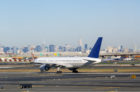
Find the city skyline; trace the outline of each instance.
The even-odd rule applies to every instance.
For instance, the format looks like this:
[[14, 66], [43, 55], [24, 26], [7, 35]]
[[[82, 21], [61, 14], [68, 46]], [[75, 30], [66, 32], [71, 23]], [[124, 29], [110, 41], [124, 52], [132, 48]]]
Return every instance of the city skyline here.
[[140, 48], [140, 41], [137, 39], [140, 39], [140, 26], [139, 28], [140, 20], [140, 11], [139, 13], [140, 5], [140, 0], [68, 0], [49, 0], [44, 0], [40, 1], [36, 0], [26, 0], [22, 1], [16, 0], [7, 0], [5, 1], [0, 1], [0, 8], [1, 12], [0, 17], [1, 22], [0, 23], [0, 44], [8, 46], [25, 46], [31, 44], [42, 44], [44, 41], [48, 44], [53, 44], [57, 45], [66, 44], [71, 44], [77, 46], [78, 41], [82, 38], [83, 43], [87, 43], [90, 47], [93, 45], [98, 37], [101, 36], [103, 37], [103, 44], [102, 48], [106, 48], [108, 46], [118, 46], [122, 45], [127, 48], [136, 48], [134, 47]]
[[[88, 50], [88, 52], [90, 51], [92, 47], [87, 44], [81, 44], [81, 40], [82, 41], [81, 39], [79, 45], [75, 46], [70, 45], [70, 44], [61, 45], [49, 44], [44, 44], [32, 45], [28, 45], [20, 47], [12, 46], [8, 46], [0, 45], [0, 53], [5, 53], [3, 52], [8, 53], [6, 52], [10, 53], [8, 52], [12, 53], [14, 52], [14, 53], [18, 51], [19, 50], [25, 53], [32, 51], [32, 50], [38, 52], [82, 52], [86, 53]], [[140, 50], [140, 49], [134, 48], [135, 49], [131, 48], [127, 48], [122, 45], [118, 46], [109, 46], [106, 48], [101, 48], [101, 51], [104, 53], [115, 53], [119, 52], [117, 53], [124, 52], [139, 52]]]
[[[72, 44], [74, 43], [70, 44], [66, 43], [61, 44], [57, 44], [53, 43], [53, 42], [49, 44], [49, 43], [44, 42], [35, 44], [26, 44], [21, 46], [11, 45], [7, 45], [0, 43], [0, 47], [16, 47], [21, 48], [30, 46], [34, 46], [33, 47], [38, 45], [45, 46], [53, 45], [58, 46], [66, 46], [75, 48], [79, 46], [81, 46], [83, 49], [86, 44], [89, 48], [92, 48], [92, 45], [85, 43], [80, 39], [79, 41], [73, 42], [77, 44]], [[120, 44], [120, 45], [115, 46], [113, 45], [109, 45], [105, 47], [102, 46], [101, 49], [105, 49], [109, 47], [118, 48], [121, 46], [122, 46], [129, 49], [135, 49], [140, 50], [139, 48], [137, 48], [136, 44], [133, 48], [125, 47], [125, 46]], [[93, 45], [95, 43], [94, 41]]]

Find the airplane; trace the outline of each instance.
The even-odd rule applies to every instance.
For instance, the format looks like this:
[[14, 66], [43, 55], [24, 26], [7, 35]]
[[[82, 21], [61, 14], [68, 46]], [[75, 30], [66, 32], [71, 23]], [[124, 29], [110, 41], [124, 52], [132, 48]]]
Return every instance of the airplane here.
[[99, 54], [102, 42], [102, 38], [104, 37], [99, 37], [96, 42], [89, 55], [87, 56], [89, 57], [41, 57], [34, 60], [33, 62], [37, 64], [42, 64], [40, 67], [40, 71], [42, 72], [47, 71], [51, 68], [53, 67], [57, 68], [57, 73], [61, 73], [63, 72], [59, 69], [63, 67], [70, 69], [68, 70], [70, 70], [74, 73], [78, 73], [78, 70], [77, 69], [81, 67], [86, 66], [93, 64], [96, 64], [101, 62], [101, 59], [99, 59]]

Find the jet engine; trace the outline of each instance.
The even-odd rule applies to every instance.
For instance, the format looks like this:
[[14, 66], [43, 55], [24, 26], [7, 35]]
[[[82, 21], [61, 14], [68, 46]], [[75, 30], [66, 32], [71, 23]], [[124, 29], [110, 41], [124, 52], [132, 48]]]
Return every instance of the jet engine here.
[[41, 72], [48, 71], [50, 69], [50, 65], [44, 64], [40, 66], [40, 70]]

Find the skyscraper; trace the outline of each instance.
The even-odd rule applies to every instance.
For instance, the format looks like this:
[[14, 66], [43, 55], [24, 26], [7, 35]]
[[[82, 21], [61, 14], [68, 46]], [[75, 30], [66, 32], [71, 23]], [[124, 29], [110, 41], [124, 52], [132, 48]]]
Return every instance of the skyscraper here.
[[55, 45], [49, 45], [49, 52], [55, 52]]
[[85, 43], [84, 48], [85, 51], [88, 50], [88, 44], [86, 44]]
[[79, 42], [79, 46], [83, 47], [81, 46], [83, 46], [82, 39], [80, 39]]

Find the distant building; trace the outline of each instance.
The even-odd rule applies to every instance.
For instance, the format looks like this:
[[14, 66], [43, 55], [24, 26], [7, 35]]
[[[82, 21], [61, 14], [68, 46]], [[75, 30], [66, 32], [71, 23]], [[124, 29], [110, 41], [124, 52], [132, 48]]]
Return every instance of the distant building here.
[[0, 48], [0, 54], [3, 54], [4, 52], [4, 50], [1, 46]]
[[55, 45], [49, 45], [49, 52], [55, 52]]
[[25, 53], [27, 53], [29, 50], [29, 48], [27, 47], [25, 47], [21, 50]]
[[47, 46], [45, 46], [45, 52], [49, 52], [49, 47]]
[[88, 44], [85, 44], [84, 46], [84, 50], [87, 51], [88, 49]]
[[17, 54], [18, 48], [17, 47], [13, 47], [12, 46], [11, 51], [13, 54]]
[[124, 52], [124, 49], [122, 45], [121, 44], [118, 48], [118, 52]]
[[80, 39], [79, 42], [78, 50], [80, 50], [77, 52], [82, 51], [83, 46], [82, 39]]
[[35, 51], [40, 52], [43, 50], [41, 46], [39, 45], [38, 44], [35, 48]]
[[129, 49], [130, 54], [131, 53], [135, 51], [133, 49]]
[[109, 53], [113, 53], [113, 47], [109, 47], [111, 46], [107, 47], [106, 52]]
[[65, 52], [66, 51], [66, 47], [60, 46], [59, 47], [59, 52]]
[[77, 52], [81, 52], [82, 51], [82, 47], [80, 46], [78, 46], [75, 51]]
[[10, 51], [10, 47], [4, 47], [3, 51], [4, 49], [4, 53], [8, 53]]

